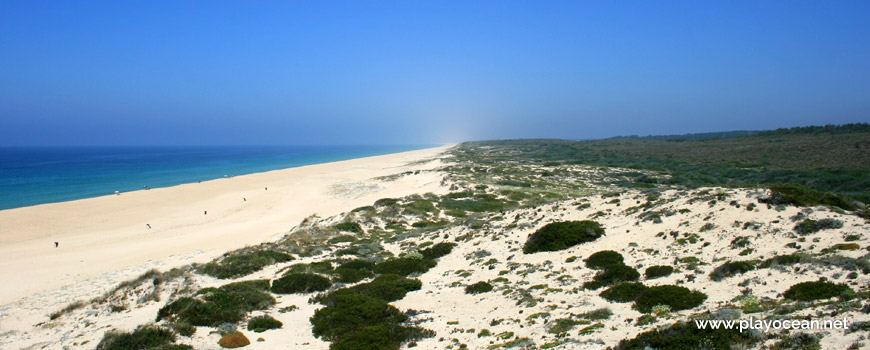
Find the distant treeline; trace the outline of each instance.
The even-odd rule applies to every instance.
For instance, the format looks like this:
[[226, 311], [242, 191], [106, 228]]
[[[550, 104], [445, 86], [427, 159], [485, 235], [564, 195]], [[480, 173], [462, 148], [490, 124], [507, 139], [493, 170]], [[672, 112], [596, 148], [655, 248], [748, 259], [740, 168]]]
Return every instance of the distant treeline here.
[[775, 130], [761, 131], [754, 134], [758, 136], [777, 136], [784, 135], [807, 134], [821, 134], [825, 133], [834, 134], [859, 133], [870, 132], [870, 123], [851, 123], [839, 125], [830, 124], [822, 126], [809, 126], [803, 127], [781, 128]]
[[740, 130], [720, 132], [694, 133], [666, 135], [656, 135], [642, 136], [634, 135], [613, 137], [608, 139], [619, 140], [644, 140], [677, 141], [712, 140], [733, 138], [751, 136], [775, 136], [805, 134], [838, 134], [870, 132], [870, 123], [850, 123], [840, 125], [830, 124], [822, 126], [812, 126], [785, 128], [781, 128], [773, 130], [756, 131], [750, 130]]
[[734, 131], [698, 133], [693, 133], [677, 135], [657, 135], [641, 136], [635, 135], [613, 137], [609, 139], [622, 139], [645, 140], [683, 141], [700, 140], [723, 139], [747, 136], [759, 133], [759, 131], [739, 130]]

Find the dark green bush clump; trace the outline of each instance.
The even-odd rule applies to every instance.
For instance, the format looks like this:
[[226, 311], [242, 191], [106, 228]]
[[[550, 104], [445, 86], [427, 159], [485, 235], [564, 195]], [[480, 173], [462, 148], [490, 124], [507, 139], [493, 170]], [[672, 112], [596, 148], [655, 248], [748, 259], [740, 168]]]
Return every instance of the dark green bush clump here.
[[710, 274], [710, 278], [715, 281], [719, 281], [725, 278], [730, 277], [750, 271], [755, 269], [758, 262], [753, 260], [751, 261], [732, 261], [724, 263], [718, 267], [713, 270]]
[[698, 291], [692, 291], [686, 288], [672, 285], [664, 285], [660, 286], [650, 287], [639, 295], [635, 301], [634, 308], [645, 313], [649, 313], [654, 305], [666, 305], [670, 306], [671, 310], [676, 311], [694, 308], [702, 304], [707, 298], [706, 294]]
[[817, 281], [813, 282], [804, 282], [793, 285], [788, 290], [783, 293], [784, 297], [794, 300], [807, 301], [830, 298], [853, 292], [853, 291], [849, 286], [845, 285], [822, 281]]
[[471, 198], [456, 199], [446, 198], [447, 197], [441, 199], [440, 206], [444, 209], [450, 211], [489, 212], [495, 212], [503, 210], [516, 203], [498, 199], [495, 195], [489, 194], [476, 194]]
[[750, 335], [748, 331], [742, 333], [735, 329], [726, 329], [722, 326], [718, 329], [699, 329], [695, 323], [691, 321], [683, 323], [677, 323], [671, 326], [657, 329], [642, 333], [630, 340], [623, 340], [616, 346], [616, 350], [636, 350], [653, 349], [686, 350], [706, 349], [717, 350], [728, 350], [736, 348], [741, 344], [750, 345], [756, 342]]
[[523, 253], [528, 254], [545, 251], [556, 251], [565, 249], [583, 243], [593, 241], [604, 235], [604, 230], [597, 222], [589, 220], [582, 221], [574, 221], [550, 223], [539, 229], [529, 237], [523, 248]]
[[424, 273], [438, 264], [433, 259], [417, 259], [410, 257], [406, 257], [404, 258], [399, 258], [391, 259], [375, 265], [374, 272], [380, 274], [395, 274], [405, 276], [415, 273]]
[[668, 276], [673, 273], [674, 269], [672, 266], [657, 265], [655, 266], [651, 266], [646, 269], [644, 274], [647, 279], [653, 279]]
[[594, 277], [593, 281], [598, 283], [602, 286], [612, 285], [617, 283], [637, 281], [640, 276], [639, 272], [634, 268], [624, 265], [611, 265], [600, 271]]
[[826, 229], [835, 229], [844, 227], [842, 221], [830, 218], [826, 218], [817, 221], [809, 219], [803, 221], [797, 224], [794, 228], [795, 232], [802, 235], [808, 235]]
[[215, 327], [225, 322], [234, 323], [241, 321], [247, 312], [265, 309], [273, 305], [276, 300], [265, 291], [269, 289], [269, 280], [256, 280], [233, 283], [216, 288], [205, 288], [198, 291], [197, 295], [200, 299], [186, 297], [180, 298], [168, 304], [159, 310], [156, 320], [166, 319], [173, 321], [186, 323], [197, 326], [206, 326]]
[[259, 317], [261, 318], [256, 318], [249, 321], [247, 327], [248, 331], [253, 331], [258, 333], [263, 332], [270, 329], [277, 329], [282, 327], [283, 323], [273, 318], [269, 317]]
[[771, 193], [770, 198], [762, 202], [773, 204], [789, 204], [797, 206], [807, 206], [824, 205], [833, 206], [848, 210], [854, 210], [855, 206], [846, 198], [840, 195], [828, 192], [822, 192], [814, 190], [802, 185], [794, 184], [778, 184], [769, 186]]
[[622, 283], [609, 288], [599, 294], [601, 297], [609, 301], [616, 302], [632, 302], [648, 288], [640, 283], [630, 282], [632, 283]]
[[351, 222], [343, 222], [345, 223], [340, 223], [335, 225], [334, 228], [338, 229], [340, 231], [344, 231], [356, 233], [363, 233], [363, 229], [359, 223]]
[[493, 290], [493, 286], [485, 281], [481, 281], [476, 283], [466, 286], [465, 291], [466, 294], [476, 294], [488, 292]]
[[351, 260], [340, 265], [339, 268], [351, 269], [369, 271], [373, 271], [374, 267], [374, 262], [365, 260]]
[[796, 264], [800, 262], [805, 256], [802, 254], [791, 254], [789, 255], [778, 255], [771, 258], [765, 260], [758, 264], [758, 268], [768, 268], [774, 265], [774, 264], [778, 265], [791, 266]]
[[610, 250], [595, 252], [586, 259], [586, 267], [593, 269], [603, 269], [611, 265], [623, 265], [623, 256], [617, 252]]
[[382, 300], [362, 295], [338, 295], [330, 300], [327, 307], [317, 310], [310, 320], [313, 326], [312, 332], [316, 336], [333, 343], [330, 349], [398, 349], [403, 342], [425, 336], [431, 333], [418, 328], [400, 326], [409, 318], [405, 314]]
[[355, 283], [360, 281], [366, 278], [372, 277], [374, 275], [371, 271], [365, 270], [354, 269], [346, 268], [337, 268], [332, 273], [337, 281], [343, 283]]
[[274, 281], [271, 288], [272, 292], [282, 294], [304, 293], [308, 293], [316, 291], [322, 291], [328, 289], [332, 284], [328, 278], [316, 274], [308, 273], [290, 273]]
[[114, 331], [107, 332], [96, 348], [98, 350], [117, 350], [140, 349], [154, 349], [159, 347], [166, 346], [175, 341], [175, 334], [170, 330], [165, 328], [154, 326], [141, 326], [131, 333]]
[[376, 277], [372, 282], [364, 283], [351, 287], [336, 290], [321, 298], [321, 302], [325, 304], [329, 304], [331, 300], [340, 295], [361, 295], [389, 302], [399, 300], [405, 297], [408, 292], [420, 289], [422, 285], [421, 281], [414, 279], [410, 279], [394, 274], [387, 274]]
[[434, 245], [425, 249], [418, 251], [427, 259], [436, 259], [445, 256], [451, 252], [456, 245], [455, 243], [449, 243], [443, 242]]
[[235, 278], [247, 275], [260, 270], [266, 266], [281, 262], [285, 262], [293, 260], [292, 256], [285, 253], [273, 251], [260, 251], [243, 253], [226, 256], [204, 265], [197, 270], [200, 272], [221, 279]]

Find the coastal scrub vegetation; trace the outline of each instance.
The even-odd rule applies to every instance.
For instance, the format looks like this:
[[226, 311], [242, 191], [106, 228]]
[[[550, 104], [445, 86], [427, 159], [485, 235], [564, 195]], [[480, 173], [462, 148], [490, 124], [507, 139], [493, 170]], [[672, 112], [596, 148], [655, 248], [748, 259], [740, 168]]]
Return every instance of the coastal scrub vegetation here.
[[784, 297], [794, 300], [807, 301], [822, 299], [826, 299], [843, 295], [854, 293], [852, 289], [846, 285], [833, 283], [825, 281], [815, 281], [811, 282], [804, 282], [793, 285], [787, 290], [783, 294]]
[[651, 312], [655, 306], [662, 305], [670, 306], [670, 310], [676, 311], [694, 308], [702, 304], [708, 296], [702, 292], [689, 290], [688, 288], [671, 285], [663, 285], [661, 286], [649, 287], [637, 296], [633, 307], [639, 311], [647, 313]]
[[523, 248], [524, 254], [530, 254], [538, 252], [563, 250], [576, 245], [587, 242], [591, 242], [604, 235], [604, 230], [597, 222], [590, 220], [576, 221], [556, 222], [545, 225], [529, 236], [529, 237]]
[[238, 251], [228, 253], [221, 257], [198, 268], [198, 272], [222, 279], [242, 277], [262, 269], [263, 267], [277, 263], [290, 261], [294, 258], [288, 254], [278, 251], [249, 248], [245, 248]]
[[216, 288], [205, 288], [198, 291], [196, 297], [182, 297], [168, 304], [159, 310], [156, 320], [159, 321], [164, 319], [175, 322], [182, 322], [197, 326], [205, 326], [216, 327], [223, 323], [235, 323], [241, 321], [246, 313], [255, 310], [262, 310], [269, 307], [275, 303], [275, 299], [267, 292], [269, 285], [269, 280], [258, 280], [233, 283]]
[[275, 293], [282, 294], [307, 293], [326, 290], [332, 285], [331, 281], [327, 278], [313, 273], [290, 273], [273, 281], [272, 284], [271, 291]]
[[124, 350], [133, 349], [166, 350], [185, 350], [194, 348], [187, 345], [173, 345], [176, 339], [175, 334], [169, 329], [152, 325], [141, 326], [132, 332], [108, 331], [104, 336], [97, 346], [96, 350]]

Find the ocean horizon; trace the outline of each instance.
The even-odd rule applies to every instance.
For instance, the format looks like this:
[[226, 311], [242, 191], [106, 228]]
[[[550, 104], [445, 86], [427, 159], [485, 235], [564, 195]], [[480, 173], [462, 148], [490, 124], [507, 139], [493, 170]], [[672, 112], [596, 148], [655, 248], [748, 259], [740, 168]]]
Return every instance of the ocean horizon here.
[[28, 147], [0, 148], [0, 210], [89, 198], [150, 188], [159, 188], [302, 166], [429, 148], [438, 145], [330, 145], [298, 146], [143, 146], [91, 147]]

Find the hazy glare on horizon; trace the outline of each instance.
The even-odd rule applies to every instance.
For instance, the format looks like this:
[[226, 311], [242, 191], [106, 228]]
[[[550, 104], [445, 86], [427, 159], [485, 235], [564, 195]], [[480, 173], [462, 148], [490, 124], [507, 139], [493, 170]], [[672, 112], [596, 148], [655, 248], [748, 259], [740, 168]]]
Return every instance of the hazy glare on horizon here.
[[287, 144], [428, 144], [480, 139], [531, 138], [589, 139], [621, 135], [675, 134], [870, 121], [870, 1], [809, 1], [649, 2], [416, 1], [200, 2], [190, 1], [108, 2], [4, 1], [0, 3], [0, 146], [41, 145]]

